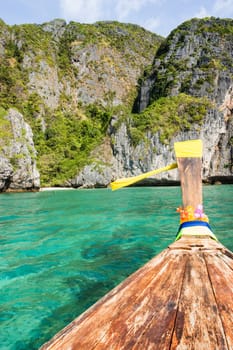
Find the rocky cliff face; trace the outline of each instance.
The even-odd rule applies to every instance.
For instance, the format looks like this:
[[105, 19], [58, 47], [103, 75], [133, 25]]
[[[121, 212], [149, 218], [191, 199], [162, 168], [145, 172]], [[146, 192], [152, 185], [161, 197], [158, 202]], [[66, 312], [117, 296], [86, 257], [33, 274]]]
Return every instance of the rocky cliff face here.
[[[129, 24], [123, 24], [116, 22], [100, 22], [93, 25], [89, 25], [72, 22], [68, 24], [63, 20], [58, 19], [41, 25], [35, 25], [29, 24], [10, 27], [0, 20], [0, 105], [6, 113], [13, 107], [19, 111], [25, 120], [32, 128], [42, 186], [61, 185], [66, 185], [71, 183], [72, 176], [85, 164], [90, 163], [89, 154], [104, 138], [112, 110], [119, 107], [129, 109], [136, 95], [137, 82], [145, 67], [152, 62], [157, 48], [163, 39], [155, 34], [149, 32], [138, 26]], [[15, 181], [15, 188], [19, 186], [18, 180], [19, 174], [10, 165], [10, 161], [1, 157], [3, 178], [11, 178], [11, 187]], [[29, 172], [27, 181], [31, 182], [31, 173]], [[17, 130], [17, 123], [12, 127]], [[2, 189], [8, 187], [2, 184]], [[35, 183], [38, 184], [36, 174]]]
[[226, 92], [232, 83], [232, 59], [233, 55], [232, 40], [232, 28], [233, 24], [232, 20], [216, 19], [211, 18], [204, 20], [199, 20], [195, 19], [184, 23], [171, 33], [167, 39], [162, 43], [155, 57], [153, 67], [149, 76], [142, 84], [139, 94], [138, 103], [138, 110], [141, 111], [152, 101], [157, 99], [162, 96], [175, 95], [181, 92], [187, 93], [193, 96], [206, 96], [217, 104], [221, 104], [225, 98]]
[[[0, 100], [4, 113], [0, 113], [2, 136], [0, 159], [1, 165], [1, 190], [38, 188], [40, 184], [36, 161], [39, 167], [42, 186], [105, 187], [115, 178], [132, 176], [175, 162], [173, 147], [175, 141], [197, 138], [204, 140], [203, 177], [205, 181], [232, 181], [233, 143], [232, 123], [233, 79], [233, 20], [210, 18], [201, 20], [195, 19], [184, 23], [172, 32], [165, 40], [136, 26], [114, 22], [100, 22], [93, 25], [84, 25], [57, 20], [41, 25], [8, 26], [0, 21], [0, 79]], [[150, 184], [163, 183], [176, 183], [178, 176], [176, 169], [146, 181]], [[4, 120], [10, 121], [13, 128], [9, 131]]]
[[232, 177], [232, 150], [233, 144], [232, 135], [232, 113], [233, 55], [233, 50], [232, 46], [233, 38], [233, 21], [210, 18], [203, 20], [193, 20], [185, 23], [172, 32], [159, 49], [155, 58], [152, 72], [142, 85], [139, 95], [138, 102], [138, 108], [140, 112], [153, 101], [162, 96], [172, 96], [184, 92], [190, 95], [199, 97], [206, 96], [212, 103], [212, 108], [208, 110], [204, 118], [201, 128], [197, 133], [193, 131], [179, 134], [171, 140], [170, 145], [176, 140], [188, 139], [190, 137], [199, 137], [203, 139], [205, 147], [203, 161], [203, 176], [205, 180], [224, 176], [228, 177]]
[[37, 190], [40, 188], [40, 180], [39, 173], [36, 166], [36, 152], [33, 141], [33, 136], [31, 128], [24, 120], [22, 115], [17, 111], [11, 108], [6, 115], [2, 116], [4, 123], [2, 125], [7, 133], [5, 133], [6, 140], [1, 139], [0, 158], [0, 190], [3, 191]]
[[[200, 138], [204, 141], [203, 160], [203, 181], [211, 183], [219, 182], [226, 183], [233, 183], [233, 151], [232, 142], [233, 128], [232, 115], [227, 117], [228, 112], [225, 108], [223, 113], [215, 110], [210, 110], [205, 118], [202, 129], [182, 132], [172, 138], [168, 144], [164, 144], [160, 142], [159, 134], [152, 134], [149, 130], [146, 136], [146, 141], [141, 142], [135, 147], [131, 146], [130, 138], [128, 133], [126, 124], [122, 124], [120, 128], [110, 134], [113, 142], [108, 149], [108, 157], [111, 153], [111, 162], [98, 168], [95, 163], [85, 167], [77, 176], [72, 183], [75, 187], [104, 187], [117, 178], [135, 176], [151, 170], [160, 168], [175, 162], [174, 147], [174, 142]], [[158, 184], [163, 185], [176, 184], [179, 180], [179, 175], [177, 170], [173, 170], [166, 173], [159, 174], [153, 179], [145, 179], [141, 184], [148, 185], [154, 185]], [[103, 162], [103, 154], [101, 158]]]
[[[233, 92], [233, 53], [232, 49], [233, 37], [233, 20], [223, 20], [211, 18], [204, 20], [193, 20], [185, 23], [172, 32], [168, 38], [162, 43], [155, 57], [151, 71], [142, 82], [134, 108], [138, 112], [143, 112], [149, 105], [163, 97], [175, 96], [184, 93], [196, 97], [207, 97], [212, 106], [206, 112], [201, 125], [193, 124], [189, 130], [181, 130], [173, 135], [165, 144], [160, 141], [160, 132], [154, 133], [148, 130], [143, 141], [139, 143], [136, 147], [132, 145], [127, 125], [123, 123], [120, 128], [110, 127], [109, 134], [113, 142], [110, 151], [112, 155], [111, 165], [105, 175], [105, 184], [118, 177], [132, 176], [165, 166], [175, 161], [173, 147], [174, 142], [189, 139], [201, 138], [204, 142], [203, 169], [203, 180], [212, 183], [218, 180], [224, 182], [233, 182], [233, 111], [232, 106]], [[151, 184], [160, 182], [165, 183], [178, 180], [178, 171], [172, 170], [171, 172], [157, 176], [155, 180], [150, 179], [144, 182]], [[76, 185], [84, 185], [83, 179], [91, 179], [94, 186], [94, 165], [91, 169], [87, 167], [76, 179]], [[103, 168], [101, 174], [105, 173], [106, 167]]]

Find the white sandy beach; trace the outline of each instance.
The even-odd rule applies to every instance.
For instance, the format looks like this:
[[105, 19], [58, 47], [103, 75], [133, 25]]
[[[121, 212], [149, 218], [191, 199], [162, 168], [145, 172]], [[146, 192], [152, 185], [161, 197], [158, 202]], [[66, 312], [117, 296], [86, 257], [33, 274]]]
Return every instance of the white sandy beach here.
[[43, 187], [45, 188], [40, 188], [39, 192], [40, 191], [47, 191], [62, 190], [74, 190], [74, 188], [70, 187]]

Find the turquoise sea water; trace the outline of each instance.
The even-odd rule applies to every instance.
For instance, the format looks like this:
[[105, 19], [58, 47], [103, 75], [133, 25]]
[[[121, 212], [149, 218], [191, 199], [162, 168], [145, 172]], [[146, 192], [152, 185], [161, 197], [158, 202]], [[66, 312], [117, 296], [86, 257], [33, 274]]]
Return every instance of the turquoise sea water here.
[[[116, 285], [173, 241], [179, 225], [179, 216], [175, 210], [181, 203], [180, 187], [148, 187], [146, 188], [128, 188], [113, 192], [107, 189], [91, 190], [55, 191], [32, 193], [0, 194], [0, 243], [1, 247], [0, 260], [1, 273], [0, 280], [0, 350], [9, 350], [36, 349]], [[233, 251], [233, 228], [232, 223], [233, 185], [204, 187], [205, 212], [209, 217], [212, 229], [222, 243]]]

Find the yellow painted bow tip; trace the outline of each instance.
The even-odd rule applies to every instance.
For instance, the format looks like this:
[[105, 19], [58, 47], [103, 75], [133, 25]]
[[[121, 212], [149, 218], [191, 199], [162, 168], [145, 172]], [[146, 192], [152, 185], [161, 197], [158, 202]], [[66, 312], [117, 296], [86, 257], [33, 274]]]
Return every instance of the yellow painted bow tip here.
[[180, 142], [176, 142], [174, 145], [175, 153], [177, 158], [201, 158], [203, 150], [202, 141], [199, 139], [195, 140], [191, 140]]
[[126, 178], [118, 179], [110, 184], [111, 189], [114, 191], [124, 187], [129, 186], [148, 177], [155, 175], [162, 172], [177, 168], [177, 163], [173, 163], [165, 167], [154, 170], [148, 172], [137, 176]]

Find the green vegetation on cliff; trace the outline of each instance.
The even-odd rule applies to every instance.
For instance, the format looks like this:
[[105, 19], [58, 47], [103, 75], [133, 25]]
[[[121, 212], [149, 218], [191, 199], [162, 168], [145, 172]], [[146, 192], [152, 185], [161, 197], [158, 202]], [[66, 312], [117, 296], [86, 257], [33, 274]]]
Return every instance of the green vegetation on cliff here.
[[0, 151], [2, 150], [4, 146], [8, 146], [10, 140], [13, 136], [12, 133], [12, 129], [10, 121], [5, 118], [6, 114], [7, 116], [7, 111], [2, 107], [0, 107]]
[[152, 135], [159, 131], [160, 138], [160, 142], [165, 143], [169, 143], [171, 137], [182, 131], [186, 131], [189, 130], [195, 126], [201, 125], [208, 109], [213, 108], [213, 104], [206, 98], [201, 98], [193, 97], [182, 93], [176, 96], [164, 97], [160, 98], [147, 107], [144, 111], [138, 114], [133, 114], [130, 123], [129, 131], [131, 136], [132, 143], [136, 145], [145, 138], [145, 134], [148, 130]]
[[[24, 114], [30, 122], [34, 136], [34, 141], [38, 154], [38, 158], [37, 162], [41, 175], [41, 182], [43, 186], [48, 186], [65, 185], [69, 179], [73, 178], [83, 166], [91, 162], [90, 153], [98, 144], [100, 144], [106, 133], [106, 129], [109, 123], [111, 115], [109, 110], [100, 106], [94, 105], [87, 105], [84, 110], [80, 109], [75, 113], [65, 112], [59, 109], [52, 111], [47, 110], [43, 119], [36, 117], [35, 116], [40, 100], [39, 96], [33, 95], [24, 107]], [[30, 118], [34, 114], [34, 119]]]

